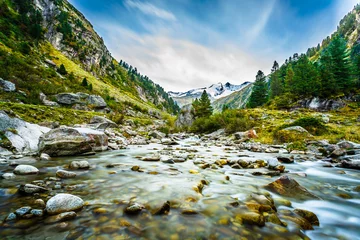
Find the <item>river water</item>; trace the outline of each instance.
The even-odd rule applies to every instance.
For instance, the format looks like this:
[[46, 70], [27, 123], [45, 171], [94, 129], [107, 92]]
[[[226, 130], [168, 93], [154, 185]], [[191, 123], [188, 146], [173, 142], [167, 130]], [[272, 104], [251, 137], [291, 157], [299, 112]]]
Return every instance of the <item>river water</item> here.
[[[320, 226], [308, 231], [302, 231], [290, 223], [286, 228], [268, 222], [264, 227], [243, 225], [235, 222], [234, 217], [240, 209], [230, 206], [235, 201], [243, 203], [251, 193], [265, 193], [263, 186], [274, 181], [279, 177], [255, 176], [248, 173], [246, 169], [234, 169], [226, 165], [222, 168], [214, 169], [201, 169], [192, 162], [196, 160], [213, 161], [220, 159], [235, 160], [241, 158], [252, 160], [262, 159], [266, 160], [275, 158], [276, 154], [258, 153], [237, 150], [232, 147], [225, 147], [202, 143], [196, 139], [186, 139], [179, 146], [174, 146], [172, 151], [191, 153], [193, 158], [181, 163], [170, 164], [142, 161], [139, 157], [157, 153], [168, 147], [158, 144], [152, 144], [144, 146], [131, 146], [127, 149], [100, 153], [92, 156], [54, 158], [50, 161], [36, 161], [29, 158], [25, 159], [40, 170], [39, 175], [19, 176], [12, 180], [0, 180], [0, 218], [5, 219], [8, 214], [23, 206], [32, 206], [34, 199], [41, 198], [46, 201], [48, 196], [44, 193], [37, 196], [25, 196], [15, 193], [18, 185], [55, 176], [56, 170], [65, 168], [74, 160], [87, 160], [91, 165], [91, 170], [78, 170], [75, 178], [62, 180], [62, 189], [54, 190], [51, 194], [65, 192], [81, 197], [87, 204], [79, 213], [77, 217], [65, 225], [53, 224], [45, 224], [43, 220], [29, 221], [24, 225], [0, 228], [0, 237], [10, 239], [160, 239], [306, 239], [306, 236], [312, 239], [360, 239], [360, 193], [355, 191], [355, 187], [360, 185], [360, 171], [347, 169], [323, 167], [324, 163], [318, 160], [298, 162], [286, 165], [287, 174], [323, 200], [300, 201], [290, 198], [291, 206], [282, 203], [284, 198], [273, 193], [270, 193], [275, 202], [278, 212], [300, 208], [314, 212], [319, 218]], [[124, 215], [124, 209], [130, 201], [145, 205], [146, 209], [137, 216]], [[152, 215], [165, 201], [170, 201], [171, 209], [168, 215]], [[202, 180], [209, 183], [203, 187], [202, 194], [193, 190]], [[12, 172], [13, 168], [4, 164], [0, 168], [1, 173]], [[130, 170], [133, 165], [140, 165], [141, 172]], [[106, 166], [117, 162], [117, 167], [107, 168]], [[199, 174], [192, 174], [190, 170], [197, 170]]]

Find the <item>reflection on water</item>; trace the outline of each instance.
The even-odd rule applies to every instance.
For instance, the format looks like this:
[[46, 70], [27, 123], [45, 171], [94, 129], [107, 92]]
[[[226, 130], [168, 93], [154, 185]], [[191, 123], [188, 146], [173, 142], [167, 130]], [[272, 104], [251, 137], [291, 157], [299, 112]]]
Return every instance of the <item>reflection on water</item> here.
[[[18, 185], [55, 176], [56, 170], [66, 168], [73, 160], [88, 160], [92, 167], [88, 170], [78, 171], [76, 178], [62, 180], [62, 188], [53, 193], [65, 192], [80, 196], [87, 204], [75, 219], [65, 224], [43, 224], [41, 221], [22, 229], [20, 225], [12, 228], [0, 228], [1, 237], [37, 239], [76, 239], [76, 237], [98, 239], [123, 239], [132, 238], [155, 239], [237, 239], [268, 239], [297, 239], [304, 236], [298, 229], [289, 227], [285, 229], [274, 224], [266, 223], [266, 227], [246, 226], [232, 221], [239, 210], [229, 205], [235, 201], [243, 202], [252, 193], [264, 192], [263, 186], [275, 180], [277, 177], [254, 176], [241, 169], [233, 169], [228, 166], [216, 169], [200, 169], [192, 161], [202, 159], [207, 161], [225, 158], [231, 160], [239, 159], [238, 154], [249, 156], [241, 158], [253, 160], [274, 158], [273, 154], [246, 152], [214, 146], [194, 146], [200, 139], [194, 138], [184, 141], [179, 148], [197, 150], [193, 159], [182, 163], [170, 164], [140, 161], [137, 157], [154, 154], [165, 148], [161, 145], [133, 146], [128, 149], [101, 153], [94, 156], [57, 158], [50, 161], [37, 161], [30, 164], [39, 168], [40, 174], [33, 176], [18, 176], [12, 180], [0, 180], [0, 215], [2, 219], [20, 207], [31, 205], [36, 198], [48, 199], [45, 194], [38, 196], [22, 196], [15, 193]], [[345, 174], [341, 174], [342, 169], [322, 167], [322, 163], [314, 161], [285, 165], [290, 175], [306, 188], [319, 196], [323, 200], [302, 202], [291, 199], [292, 207], [277, 205], [278, 210], [300, 208], [315, 212], [320, 221], [320, 226], [311, 231], [305, 231], [306, 235], [314, 239], [353, 239], [360, 238], [360, 194], [352, 190], [360, 184], [360, 172], [353, 170], [345, 170]], [[136, 217], [124, 214], [124, 209], [130, 201], [142, 204], [148, 209]], [[151, 214], [166, 201], [170, 201], [171, 205], [170, 213], [164, 216]], [[204, 187], [201, 194], [193, 189], [203, 180], [209, 182]], [[14, 167], [0, 166], [1, 173], [11, 172]], [[133, 165], [140, 165], [140, 172], [130, 170]], [[338, 196], [345, 193], [352, 199], [345, 199]], [[117, 163], [115, 168], [106, 168], [110, 163]], [[200, 174], [189, 174], [192, 169], [198, 170]], [[293, 173], [306, 173], [307, 178]], [[274, 199], [281, 197], [272, 193]], [[225, 176], [231, 177], [228, 181]]]

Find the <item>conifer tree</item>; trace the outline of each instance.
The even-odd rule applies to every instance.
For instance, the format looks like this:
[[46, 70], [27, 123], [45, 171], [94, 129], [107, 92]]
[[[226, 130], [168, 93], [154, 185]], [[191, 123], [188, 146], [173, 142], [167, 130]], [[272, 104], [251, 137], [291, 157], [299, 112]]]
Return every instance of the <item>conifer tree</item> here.
[[68, 74], [67, 73], [65, 66], [62, 64], [61, 64], [58, 70], [57, 70], [59, 74], [64, 75]]
[[211, 102], [206, 91], [207, 90], [204, 90], [200, 98], [201, 99], [195, 99], [193, 103], [192, 102], [192, 107], [193, 115], [196, 117], [194, 118], [208, 117], [212, 115], [213, 107], [212, 109]]
[[256, 80], [253, 86], [252, 92], [248, 103], [248, 107], [253, 108], [260, 106], [261, 106], [267, 102], [267, 98], [268, 96], [267, 92], [266, 79], [264, 73], [260, 70], [259, 70], [256, 76]]
[[82, 84], [81, 85], [85, 87], [89, 86], [88, 85], [87, 79], [85, 77], [82, 81]]

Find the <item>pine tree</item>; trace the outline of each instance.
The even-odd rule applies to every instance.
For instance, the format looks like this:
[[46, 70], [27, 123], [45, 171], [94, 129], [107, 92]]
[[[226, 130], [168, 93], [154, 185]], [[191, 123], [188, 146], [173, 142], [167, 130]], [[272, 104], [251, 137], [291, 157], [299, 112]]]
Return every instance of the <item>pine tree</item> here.
[[276, 62], [278, 61], [274, 61], [273, 68], [272, 66], [271, 73], [272, 73], [270, 77], [271, 99], [282, 94], [283, 92], [283, 87], [280, 77], [279, 79], [279, 74], [278, 69], [279, 71], [279, 64]]
[[256, 76], [256, 80], [253, 86], [252, 92], [248, 103], [248, 107], [253, 108], [260, 106], [261, 106], [267, 102], [267, 96], [268, 98], [267, 89], [266, 79], [264, 73], [260, 70], [259, 70]]
[[59, 74], [64, 75], [68, 74], [67, 73], [65, 66], [62, 64], [61, 64], [59, 69], [57, 70]]
[[330, 71], [333, 75], [335, 79], [336, 83], [337, 92], [340, 93], [348, 92], [351, 88], [352, 85], [351, 80], [351, 63], [349, 59], [350, 52], [348, 50], [346, 40], [339, 36], [335, 36], [332, 41], [328, 47], [328, 51], [331, 58], [331, 67]]
[[87, 79], [85, 77], [82, 81], [82, 84], [81, 85], [85, 87], [89, 86], [88, 85]]
[[294, 67], [294, 72], [293, 83], [290, 87], [290, 92], [296, 96], [300, 98], [318, 96], [320, 87], [320, 79], [319, 74], [317, 70], [314, 65], [310, 62], [306, 55], [301, 55], [298, 60], [296, 65]]
[[289, 66], [286, 71], [285, 82], [285, 91], [288, 92], [290, 91], [292, 84], [293, 86], [294, 72], [291, 66]]
[[213, 107], [212, 109], [211, 102], [206, 91], [204, 90], [200, 98], [201, 99], [195, 99], [193, 103], [192, 104], [192, 111], [195, 118], [208, 117], [212, 115]]

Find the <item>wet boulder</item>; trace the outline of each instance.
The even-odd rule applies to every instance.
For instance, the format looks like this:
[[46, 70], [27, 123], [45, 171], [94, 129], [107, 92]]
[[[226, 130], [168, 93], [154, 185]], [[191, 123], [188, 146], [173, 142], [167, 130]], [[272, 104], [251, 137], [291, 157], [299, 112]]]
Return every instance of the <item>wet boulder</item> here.
[[24, 184], [26, 185], [21, 185], [19, 188], [19, 192], [24, 194], [28, 194], [39, 193], [48, 191], [49, 190], [43, 187], [32, 184]]
[[14, 174], [19, 175], [27, 175], [36, 174], [40, 171], [35, 167], [30, 165], [18, 165], [14, 170]]
[[90, 165], [88, 161], [84, 160], [82, 161], [74, 161], [70, 163], [69, 168], [72, 169], [76, 170], [77, 169], [89, 169], [90, 167]]
[[57, 214], [66, 212], [75, 211], [81, 209], [84, 205], [84, 201], [80, 198], [76, 196], [69, 194], [62, 194], [62, 193], [56, 195], [48, 200], [46, 204], [46, 209], [47, 213], [52, 214], [50, 215]]
[[99, 116], [95, 116], [90, 120], [90, 124], [94, 125], [95, 129], [101, 130], [105, 130], [107, 128], [116, 128], [119, 126], [116, 123], [104, 117]]
[[275, 181], [265, 186], [265, 189], [276, 193], [282, 196], [288, 197], [300, 200], [302, 200], [319, 199], [320, 198], [310, 192], [305, 188], [298, 183], [297, 181], [290, 177], [285, 175], [279, 178]]
[[312, 212], [307, 210], [299, 209], [295, 209], [294, 212], [295, 213], [308, 221], [313, 225], [318, 226], [319, 226], [319, 220], [315, 213]]
[[345, 168], [356, 169], [360, 170], [360, 160], [344, 160], [342, 161], [341, 162], [340, 167]]
[[56, 172], [56, 176], [60, 178], [66, 179], [67, 178], [72, 178], [76, 177], [76, 173], [74, 172], [72, 172], [64, 170], [59, 170]]
[[41, 153], [45, 153], [51, 156], [64, 156], [84, 154], [84, 153], [98, 151], [103, 151], [107, 150], [108, 146], [108, 137], [102, 132], [86, 128], [79, 128], [61, 127], [63, 128], [54, 129], [45, 134], [42, 135], [39, 140], [39, 149]]

